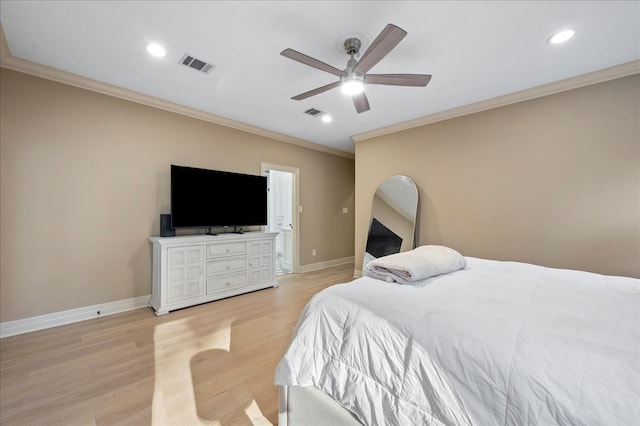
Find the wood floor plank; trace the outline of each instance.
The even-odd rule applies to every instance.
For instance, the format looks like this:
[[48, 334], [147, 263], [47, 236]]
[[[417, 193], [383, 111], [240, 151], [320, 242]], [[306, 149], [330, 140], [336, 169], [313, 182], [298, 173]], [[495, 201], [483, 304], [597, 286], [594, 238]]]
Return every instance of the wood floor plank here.
[[313, 295], [331, 285], [352, 280], [353, 263], [317, 271], [278, 277], [279, 287], [242, 295], [177, 311], [158, 317], [147, 308], [6, 338], [0, 340], [0, 422], [3, 426], [34, 425], [137, 425], [161, 424], [202, 425], [252, 425], [277, 424], [277, 390], [273, 383], [275, 367], [286, 349], [300, 312]]

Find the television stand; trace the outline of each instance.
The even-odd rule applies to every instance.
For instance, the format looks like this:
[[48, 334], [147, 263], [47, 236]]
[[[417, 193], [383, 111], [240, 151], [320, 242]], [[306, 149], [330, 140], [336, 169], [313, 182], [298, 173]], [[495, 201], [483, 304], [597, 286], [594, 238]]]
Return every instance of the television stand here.
[[206, 235], [208, 235], [215, 236], [219, 234], [215, 233], [214, 233], [211, 231], [212, 227], [208, 227], [208, 232], [207, 230]]
[[170, 311], [225, 298], [266, 288], [278, 286], [275, 275], [275, 238], [278, 233], [247, 232], [242, 235], [236, 235], [229, 232], [214, 237], [205, 235], [166, 237], [151, 237], [152, 247], [152, 294], [150, 305], [159, 316]]

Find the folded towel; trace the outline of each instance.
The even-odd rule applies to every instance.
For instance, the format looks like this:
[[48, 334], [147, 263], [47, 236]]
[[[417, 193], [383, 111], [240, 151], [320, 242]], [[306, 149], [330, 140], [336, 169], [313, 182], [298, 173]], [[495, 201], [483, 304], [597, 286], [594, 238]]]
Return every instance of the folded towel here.
[[425, 245], [409, 251], [390, 255], [379, 258], [372, 261], [367, 264], [364, 269], [364, 274], [373, 278], [380, 279], [389, 282], [396, 282], [401, 284], [416, 281], [462, 269], [466, 266], [466, 260], [460, 253], [455, 250], [445, 246]]

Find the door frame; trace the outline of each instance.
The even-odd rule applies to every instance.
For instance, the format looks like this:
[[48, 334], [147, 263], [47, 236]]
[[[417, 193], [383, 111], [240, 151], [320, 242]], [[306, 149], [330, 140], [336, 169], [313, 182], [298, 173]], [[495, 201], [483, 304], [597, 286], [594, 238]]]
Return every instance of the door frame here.
[[292, 273], [299, 273], [299, 239], [300, 235], [299, 228], [299, 168], [264, 162], [261, 162], [261, 175], [265, 176], [265, 171], [270, 170], [292, 173], [293, 176], [292, 205]]

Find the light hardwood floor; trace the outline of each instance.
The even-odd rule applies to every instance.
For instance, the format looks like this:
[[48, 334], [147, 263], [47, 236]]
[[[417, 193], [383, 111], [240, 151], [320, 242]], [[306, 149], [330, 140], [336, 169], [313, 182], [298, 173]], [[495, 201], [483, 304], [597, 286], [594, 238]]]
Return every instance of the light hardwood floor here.
[[242, 425], [277, 424], [277, 390], [273, 382], [274, 369], [285, 350], [300, 312], [314, 294], [331, 285], [353, 280], [353, 263], [310, 273], [289, 275], [277, 278], [280, 286], [173, 312], [157, 318], [151, 309], [142, 309], [7, 338], [0, 340], [0, 422], [3, 426], [18, 425]]

